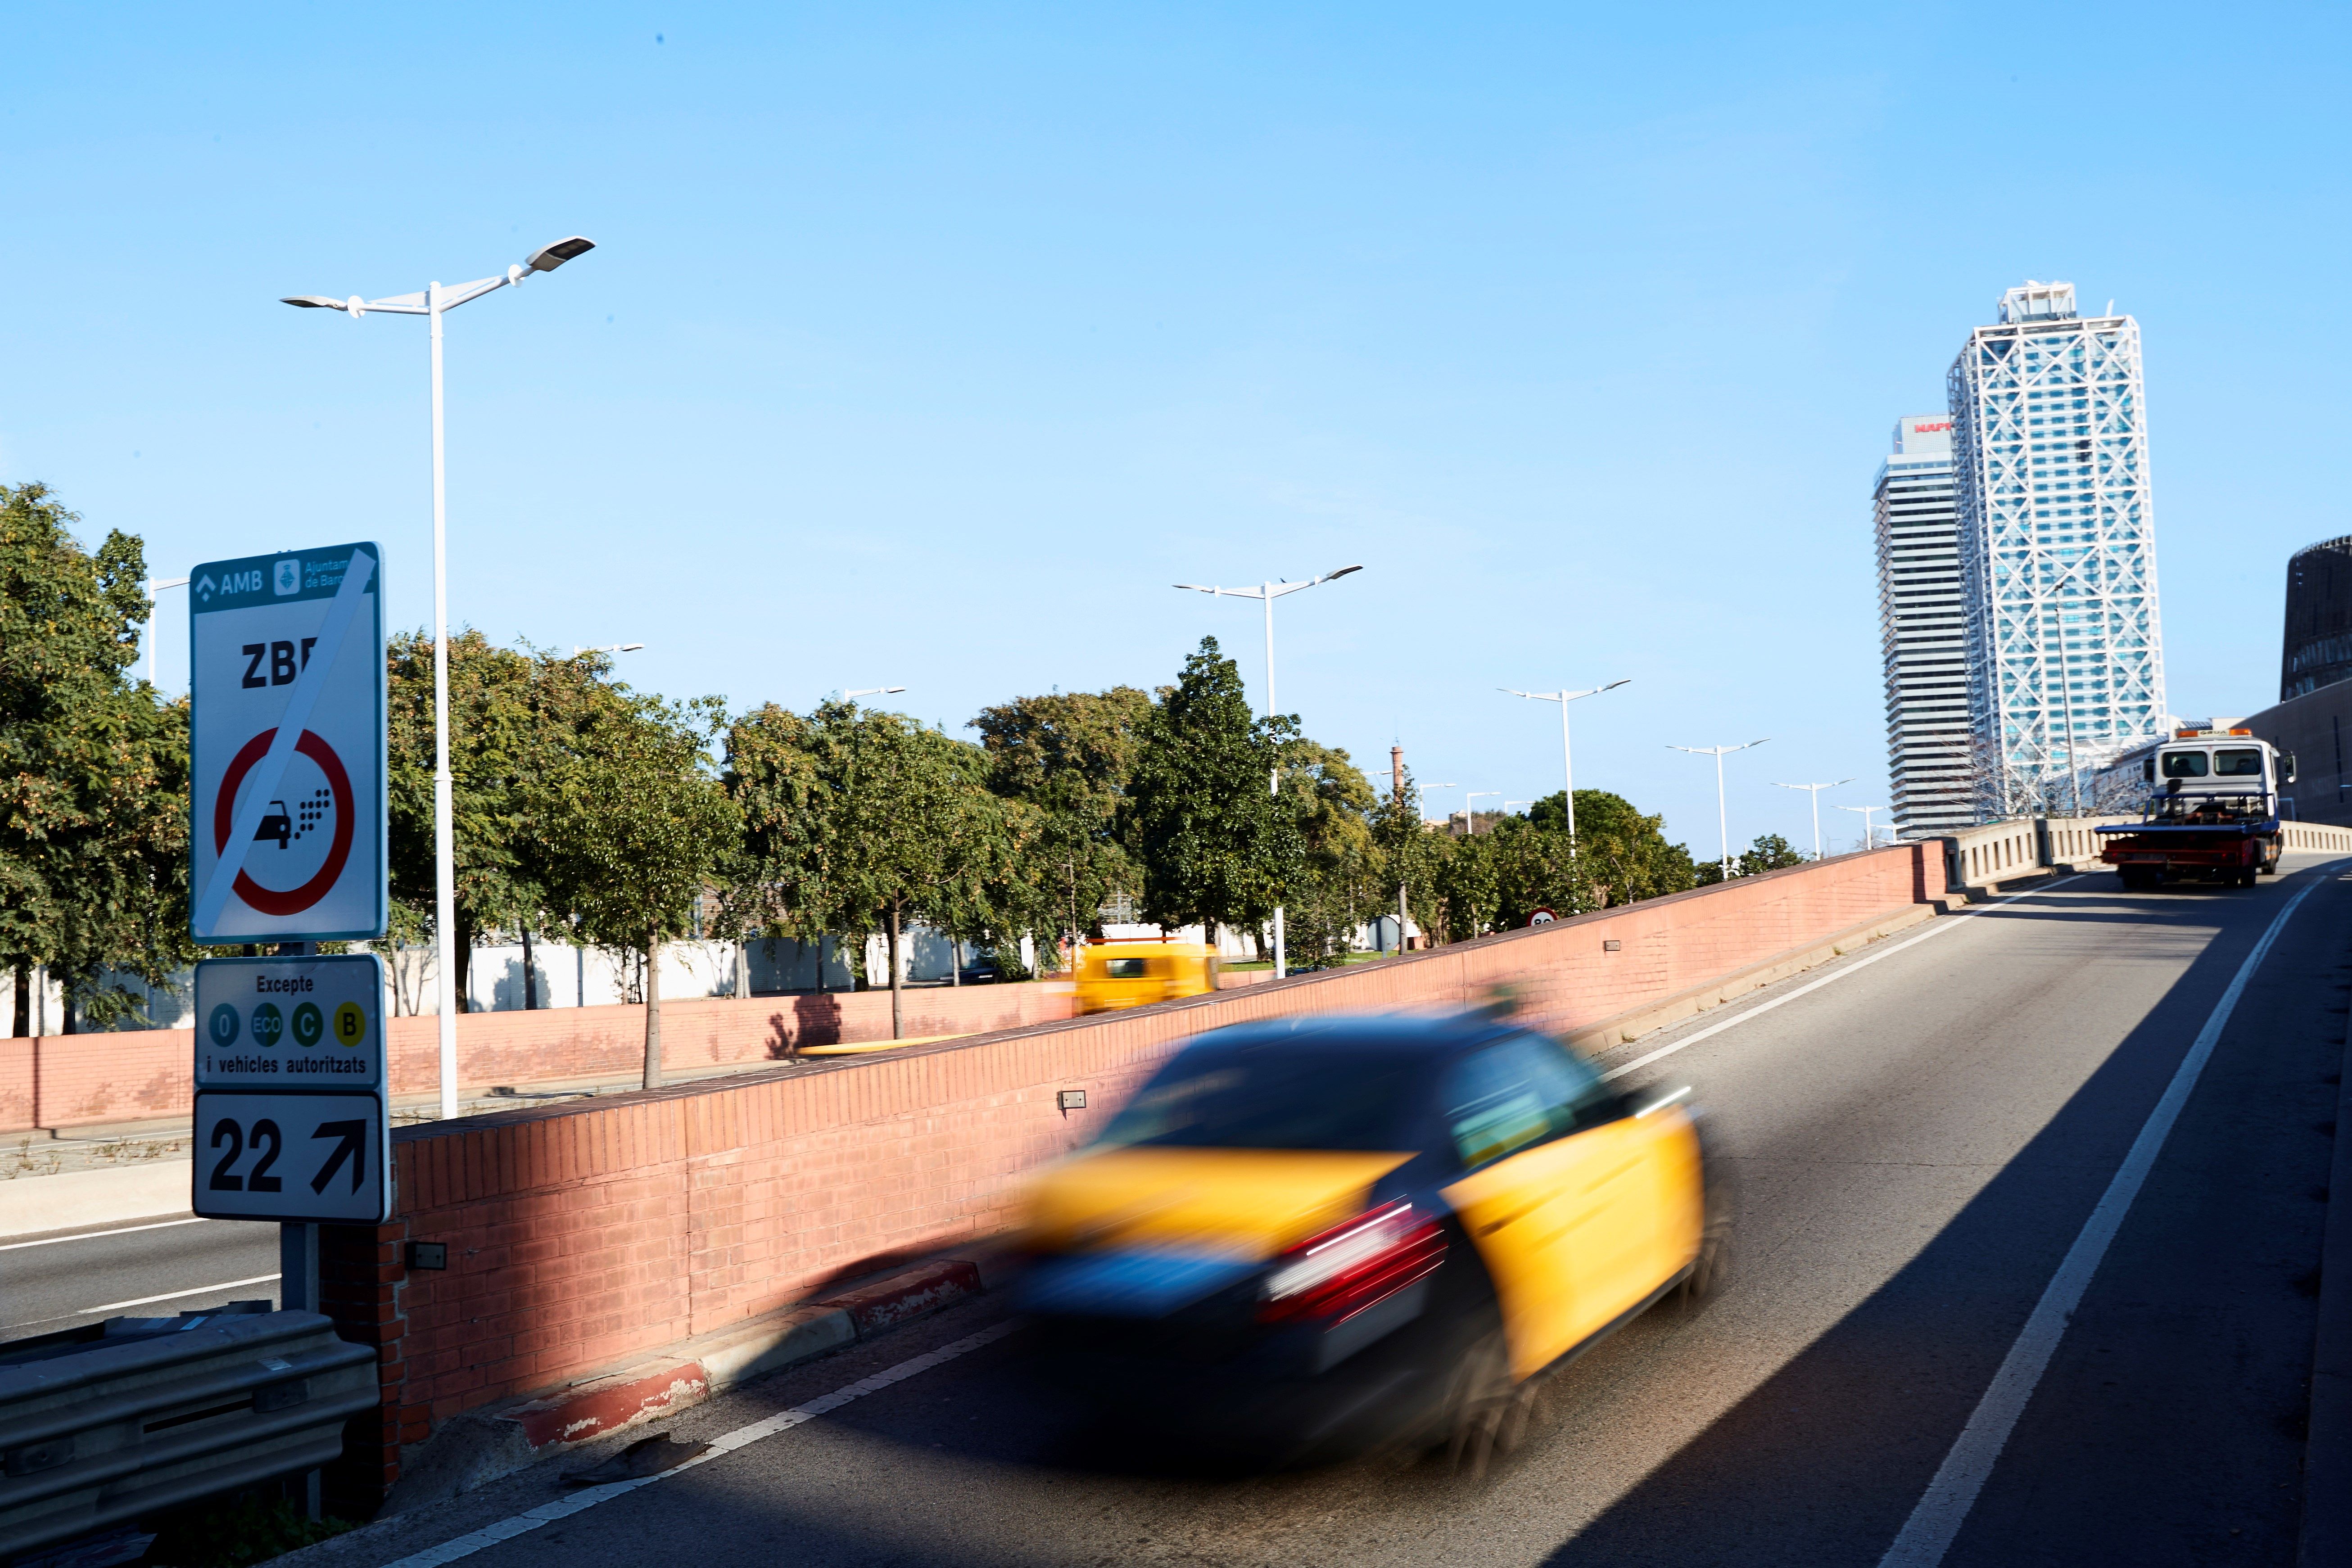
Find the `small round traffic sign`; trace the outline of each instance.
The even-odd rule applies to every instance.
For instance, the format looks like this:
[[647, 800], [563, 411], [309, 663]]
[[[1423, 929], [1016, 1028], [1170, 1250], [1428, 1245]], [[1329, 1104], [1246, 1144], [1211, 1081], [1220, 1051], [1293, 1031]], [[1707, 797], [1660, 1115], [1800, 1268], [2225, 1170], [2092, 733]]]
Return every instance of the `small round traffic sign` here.
[[356, 1003], [347, 1001], [339, 1005], [334, 1016], [334, 1036], [338, 1044], [347, 1047], [356, 1048], [363, 1040], [366, 1031], [366, 1018], [362, 1008]]
[[251, 1028], [256, 1043], [265, 1048], [275, 1047], [284, 1032], [284, 1018], [278, 1006], [271, 1003], [263, 1003], [254, 1007]]
[[315, 1004], [305, 1002], [298, 1006], [292, 1015], [291, 1026], [295, 1041], [298, 1045], [307, 1048], [319, 1043], [324, 1029], [324, 1019], [320, 1010]]
[[[334, 816], [333, 833], [321, 867], [308, 881], [291, 889], [265, 889], [241, 868], [233, 888], [239, 899], [260, 913], [277, 916], [295, 915], [315, 905], [333, 889], [348, 861], [353, 839], [357, 803], [347, 771], [333, 749], [314, 731], [304, 730], [294, 749], [317, 765], [331, 790]], [[231, 837], [236, 792], [247, 773], [265, 757], [277, 732], [274, 727], [255, 736], [233, 757], [215, 793], [214, 831], [215, 853], [225, 849]]]
[[234, 1043], [239, 1032], [239, 1018], [236, 1008], [228, 1003], [222, 1003], [213, 1009], [208, 1024], [208, 1033], [215, 1046], [225, 1047]]

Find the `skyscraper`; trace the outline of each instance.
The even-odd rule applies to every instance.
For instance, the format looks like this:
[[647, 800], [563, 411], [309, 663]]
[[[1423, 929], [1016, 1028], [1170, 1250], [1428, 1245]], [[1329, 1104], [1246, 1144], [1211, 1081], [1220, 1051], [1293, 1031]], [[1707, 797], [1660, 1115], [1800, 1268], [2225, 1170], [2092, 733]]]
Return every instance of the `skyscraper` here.
[[2167, 721], [2138, 323], [2126, 315], [2079, 316], [2072, 284], [2028, 282], [2000, 299], [1998, 322], [1973, 331], [1947, 378], [1954, 431], [1960, 570], [1967, 612], [1974, 804], [1980, 818], [2034, 809], [2070, 809], [2097, 763], [2159, 732]]
[[1893, 453], [1879, 468], [1874, 497], [1892, 805], [1897, 833], [1914, 837], [1955, 831], [1976, 821], [1969, 788], [1969, 713], [1966, 617], [1958, 562], [1950, 415], [1906, 416], [1895, 426]]

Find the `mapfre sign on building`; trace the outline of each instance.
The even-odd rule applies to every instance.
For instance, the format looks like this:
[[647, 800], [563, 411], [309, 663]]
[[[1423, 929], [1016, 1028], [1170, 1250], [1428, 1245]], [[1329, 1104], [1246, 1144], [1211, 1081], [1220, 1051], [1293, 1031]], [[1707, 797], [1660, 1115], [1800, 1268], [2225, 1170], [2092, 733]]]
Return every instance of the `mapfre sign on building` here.
[[199, 564], [191, 576], [192, 816], [191, 936], [200, 943], [367, 939], [384, 933], [386, 909], [385, 691], [380, 550], [358, 543]]

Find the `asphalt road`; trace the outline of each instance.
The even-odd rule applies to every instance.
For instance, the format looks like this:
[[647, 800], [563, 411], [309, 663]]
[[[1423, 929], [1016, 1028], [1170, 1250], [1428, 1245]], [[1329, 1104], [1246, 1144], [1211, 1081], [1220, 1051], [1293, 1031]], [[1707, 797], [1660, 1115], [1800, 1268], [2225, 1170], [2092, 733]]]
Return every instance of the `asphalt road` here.
[[116, 1315], [168, 1316], [230, 1301], [278, 1297], [278, 1227], [273, 1224], [184, 1219], [165, 1222], [126, 1222], [0, 1241], [0, 1339], [16, 1339], [76, 1327]]
[[[1002, 1322], [1005, 1335], [691, 1469], [467, 1556], [482, 1568], [639, 1563], [675, 1557], [824, 1563], [1877, 1564], [1899, 1533], [2247, 955], [2294, 892], [2315, 886], [2244, 993], [1943, 1560], [1950, 1564], [2291, 1563], [2322, 1222], [2352, 970], [2352, 866], [2302, 857], [2255, 889], [2124, 895], [2102, 874], [1885, 942], [1759, 994], [1759, 1003], [1852, 972], [1724, 1029], [1747, 1003], [1611, 1054], [1621, 1064], [1707, 1028], [1716, 1032], [1625, 1080], [1688, 1080], [1716, 1121], [1743, 1188], [1739, 1266], [1730, 1289], [1699, 1312], [1657, 1309], [1554, 1380], [1527, 1444], [1478, 1488], [1428, 1462], [1243, 1478], [1167, 1472], [1103, 1446], [1054, 1384], [1055, 1348], [982, 1300], [684, 1413], [670, 1430], [708, 1440]], [[549, 1466], [312, 1552], [333, 1564], [382, 1564], [562, 1496]]]

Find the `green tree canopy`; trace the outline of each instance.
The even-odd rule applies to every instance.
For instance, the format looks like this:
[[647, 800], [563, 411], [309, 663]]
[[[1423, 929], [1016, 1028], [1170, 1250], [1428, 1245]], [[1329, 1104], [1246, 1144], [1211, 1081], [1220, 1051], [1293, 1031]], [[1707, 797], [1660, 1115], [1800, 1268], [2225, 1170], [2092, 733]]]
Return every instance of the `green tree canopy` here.
[[142, 547], [136, 538], [113, 531], [92, 555], [69, 532], [78, 519], [38, 483], [0, 488], [0, 961], [15, 977], [16, 1033], [28, 1034], [31, 970], [44, 964], [65, 984], [69, 1013], [104, 1023], [133, 1005], [127, 992], [100, 986], [103, 970], [123, 970], [156, 984], [194, 952], [186, 937], [187, 723], [185, 703], [165, 704], [131, 673], [148, 609]]
[[1286, 742], [1281, 750], [1280, 802], [1292, 813], [1302, 847], [1301, 861], [1286, 890], [1286, 940], [1291, 952], [1307, 967], [1333, 961], [1344, 955], [1360, 927], [1393, 902], [1394, 889], [1387, 885], [1386, 863], [1374, 830], [1381, 802], [1347, 752], [1300, 737]]
[[1045, 930], [1077, 921], [1081, 936], [1094, 923], [1093, 913], [1113, 895], [1139, 893], [1142, 873], [1121, 842], [1129, 783], [1152, 698], [1134, 687], [1117, 687], [1102, 692], [1024, 697], [983, 710], [973, 721], [988, 756], [988, 786], [1003, 799], [1023, 803], [1038, 813], [1030, 881], [1040, 896], [1032, 923]]
[[1192, 924], [1255, 924], [1269, 916], [1300, 875], [1305, 848], [1296, 813], [1270, 795], [1271, 780], [1285, 744], [1296, 737], [1294, 719], [1254, 719], [1236, 665], [1222, 656], [1214, 637], [1204, 637], [1173, 688], [1164, 689], [1138, 731], [1140, 748], [1131, 776], [1128, 847], [1141, 868], [1144, 913], [1167, 929]]
[[649, 1089], [662, 1081], [658, 952], [662, 943], [690, 932], [694, 908], [736, 841], [740, 824], [734, 804], [709, 771], [708, 745], [724, 715], [716, 698], [676, 705], [608, 686], [600, 703], [576, 721], [571, 749], [517, 792], [523, 827], [543, 842], [539, 895], [579, 941], [642, 956], [646, 1008], [644, 1082]]

